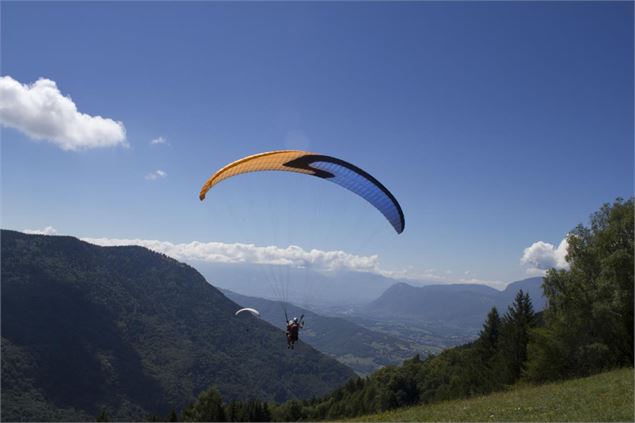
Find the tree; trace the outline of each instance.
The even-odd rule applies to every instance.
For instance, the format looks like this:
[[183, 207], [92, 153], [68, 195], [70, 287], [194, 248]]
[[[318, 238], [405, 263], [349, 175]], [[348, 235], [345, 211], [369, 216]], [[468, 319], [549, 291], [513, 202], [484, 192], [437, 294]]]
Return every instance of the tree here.
[[626, 201], [618, 199], [612, 204], [606, 204], [591, 216], [589, 228], [579, 224], [568, 236], [567, 261], [570, 269], [549, 269], [542, 285], [549, 304], [545, 313], [546, 329], [533, 334], [531, 347], [532, 357], [528, 367], [528, 377], [533, 380], [547, 380], [586, 375], [612, 367], [624, 365], [633, 366], [633, 257], [634, 227], [633, 199]]
[[110, 421], [110, 417], [105, 408], [104, 408], [97, 417], [96, 420], [98, 422], [108, 422]]
[[481, 331], [476, 345], [483, 360], [486, 361], [490, 360], [495, 354], [498, 349], [498, 344], [500, 332], [501, 321], [496, 307], [493, 307], [488, 314], [485, 322]]
[[190, 421], [215, 422], [225, 421], [225, 416], [222, 399], [219, 392], [216, 388], [209, 388], [209, 389], [201, 393], [198, 398], [184, 409], [183, 413], [182, 420], [186, 422]]
[[528, 358], [527, 347], [529, 342], [530, 330], [535, 327], [537, 322], [530, 297], [520, 289], [516, 296], [513, 304], [508, 307], [508, 310], [502, 320], [501, 331], [501, 347], [499, 351], [500, 365], [499, 369], [502, 373], [504, 383], [512, 383], [518, 380], [525, 368], [525, 365]]
[[290, 400], [283, 406], [282, 413], [282, 419], [285, 421], [297, 421], [304, 417], [303, 412], [302, 402], [295, 400]]
[[232, 400], [226, 407], [225, 415], [226, 415], [228, 421], [234, 422], [247, 421], [247, 417], [245, 414], [244, 409], [242, 403], [235, 400]]
[[468, 393], [471, 394], [489, 392], [500, 387], [501, 379], [496, 368], [498, 351], [499, 351], [499, 341], [502, 323], [497, 310], [494, 306], [488, 314], [481, 330], [478, 338], [469, 349], [470, 351], [465, 354], [466, 362], [464, 373], [465, 375], [464, 380], [469, 386]]
[[266, 402], [265, 401], [262, 405], [262, 422], [270, 422], [272, 419], [272, 415]]

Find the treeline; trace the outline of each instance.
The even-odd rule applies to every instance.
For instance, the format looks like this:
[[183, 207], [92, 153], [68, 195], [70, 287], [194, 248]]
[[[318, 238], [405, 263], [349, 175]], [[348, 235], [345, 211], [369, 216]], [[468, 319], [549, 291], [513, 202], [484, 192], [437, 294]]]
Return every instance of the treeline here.
[[547, 325], [543, 328], [532, 331], [525, 374], [528, 380], [538, 382], [582, 376], [620, 366], [633, 366], [634, 290], [634, 215], [633, 198], [625, 202], [619, 199], [611, 205], [607, 204], [591, 216], [590, 228], [579, 224], [568, 236], [567, 262], [571, 267], [567, 270], [549, 269], [543, 283], [544, 294], [548, 299], [548, 306], [545, 315]]
[[303, 401], [291, 401], [281, 404], [268, 404], [256, 401], [224, 403], [216, 389], [205, 391], [178, 416], [181, 421], [286, 421], [330, 419], [363, 415], [405, 406], [467, 397], [499, 390], [519, 381], [540, 382], [583, 376], [621, 366], [633, 366], [633, 254], [634, 230], [633, 199], [626, 201], [619, 199], [612, 204], [607, 204], [591, 216], [590, 227], [578, 226], [568, 236], [567, 270], [548, 270], [542, 286], [549, 305], [543, 313], [536, 314], [528, 294], [519, 291], [513, 303], [501, 317], [497, 308], [491, 309], [477, 339], [473, 342], [421, 360], [418, 356], [404, 362], [402, 366], [384, 368], [365, 378], [351, 379], [341, 388], [324, 397]]
[[293, 420], [316, 420], [358, 416], [415, 404], [427, 403], [488, 393], [513, 383], [523, 374], [530, 332], [541, 324], [541, 317], [534, 312], [531, 300], [527, 294], [519, 291], [514, 302], [501, 318], [495, 307], [491, 310], [477, 340], [472, 343], [446, 350], [438, 355], [421, 360], [418, 356], [406, 361], [399, 367], [389, 367], [379, 370], [369, 377], [350, 380], [346, 385], [326, 397], [301, 403], [290, 401], [278, 407], [278, 414]]

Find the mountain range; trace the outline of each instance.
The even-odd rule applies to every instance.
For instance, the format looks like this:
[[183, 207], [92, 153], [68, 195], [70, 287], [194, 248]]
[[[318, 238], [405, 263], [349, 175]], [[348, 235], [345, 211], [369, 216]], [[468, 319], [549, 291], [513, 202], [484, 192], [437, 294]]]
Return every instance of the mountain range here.
[[492, 307], [496, 307], [501, 314], [505, 312], [520, 289], [527, 292], [532, 300], [536, 311], [544, 308], [545, 302], [541, 288], [542, 278], [537, 277], [511, 283], [502, 291], [483, 285], [468, 284], [432, 285], [417, 287], [402, 283], [394, 284], [378, 298], [360, 309], [361, 313], [378, 318], [386, 317], [420, 321], [431, 323], [438, 322], [446, 324], [472, 328], [479, 328], [483, 323], [488, 312]]
[[374, 273], [342, 270], [332, 271], [322, 271], [309, 268], [295, 268], [290, 266], [240, 263], [212, 263], [197, 261], [188, 262], [194, 267], [213, 285], [243, 295], [293, 303], [306, 307], [315, 306], [319, 307], [361, 305], [376, 299], [397, 281]]
[[[141, 247], [99, 247], [71, 237], [32, 235], [3, 230], [1, 235], [2, 377], [2, 419], [7, 420], [91, 420], [103, 409], [114, 419], [145, 420], [150, 414], [165, 415], [171, 408], [180, 409], [208, 386], [216, 386], [225, 399], [283, 400], [315, 397], [332, 391], [357, 373], [364, 375], [382, 366], [394, 364], [417, 353], [435, 353], [444, 348], [470, 341], [476, 336], [490, 307], [497, 306], [502, 316], [520, 288], [529, 293], [537, 312], [545, 306], [540, 277], [510, 283], [504, 291], [477, 285], [442, 285], [412, 286], [373, 274], [353, 272], [323, 274], [305, 269], [292, 272], [276, 267], [277, 277], [270, 275], [267, 281], [289, 285], [296, 298], [313, 296], [310, 310], [288, 304], [289, 315], [305, 315], [307, 325], [296, 350], [287, 350], [283, 332], [284, 318], [281, 303], [219, 290], [211, 285], [230, 276], [230, 265], [208, 282], [193, 267]], [[263, 319], [247, 315], [233, 316], [240, 305], [260, 308]], [[232, 278], [245, 281], [242, 266]], [[331, 300], [339, 285], [343, 293], [337, 301]], [[262, 269], [251, 269], [253, 278], [262, 277]]]
[[326, 314], [347, 310], [356, 314], [366, 314], [372, 317], [412, 317], [429, 322], [441, 322], [463, 326], [467, 324], [471, 327], [480, 326], [489, 308], [496, 306], [503, 313], [520, 288], [529, 293], [537, 310], [544, 308], [545, 300], [542, 295], [541, 276], [510, 283], [503, 291], [484, 285], [476, 284], [441, 284], [429, 281], [417, 281], [416, 285], [409, 282], [383, 276], [375, 273], [343, 270], [325, 271], [308, 268], [296, 268], [288, 266], [239, 263], [213, 263], [190, 261], [191, 265], [201, 272], [212, 285], [241, 295], [291, 303]]
[[[503, 292], [485, 285], [467, 284], [454, 284], [415, 286], [404, 283], [395, 283], [387, 289], [376, 299], [363, 304], [326, 306], [310, 305], [312, 312], [289, 303], [284, 303], [296, 315], [304, 314], [311, 317], [304, 339], [319, 350], [336, 358], [362, 375], [377, 368], [411, 357], [416, 353], [436, 353], [445, 348], [463, 344], [476, 338], [490, 309], [495, 306], [503, 316], [521, 289], [530, 295], [536, 312], [544, 309], [546, 301], [542, 293], [542, 278], [536, 277], [510, 283]], [[265, 320], [282, 328], [284, 320], [282, 302], [241, 295], [228, 290], [222, 291], [239, 305], [257, 307]], [[241, 273], [242, 266], [236, 272]]]
[[432, 345], [438, 348], [446, 348], [466, 343], [476, 338], [490, 309], [495, 306], [502, 317], [520, 289], [527, 292], [532, 300], [535, 312], [543, 310], [547, 302], [542, 293], [542, 277], [535, 277], [511, 283], [502, 291], [484, 285], [462, 284], [431, 285], [418, 287], [403, 283], [394, 284], [375, 300], [364, 305], [353, 307], [333, 307], [328, 310], [330, 314], [349, 319], [370, 330], [388, 334], [419, 344]]
[[248, 316], [238, 319], [233, 315], [238, 306], [210, 284], [193, 267], [141, 247], [99, 247], [71, 237], [31, 235], [3, 230], [1, 234], [2, 378], [2, 419], [11, 421], [92, 420], [102, 409], [117, 420], [147, 420], [149, 414], [166, 415], [173, 406], [178, 410], [209, 386], [216, 386], [225, 398], [277, 400], [308, 398], [330, 392], [355, 374], [351, 369], [301, 342], [295, 350], [287, 350], [283, 332], [265, 321]]

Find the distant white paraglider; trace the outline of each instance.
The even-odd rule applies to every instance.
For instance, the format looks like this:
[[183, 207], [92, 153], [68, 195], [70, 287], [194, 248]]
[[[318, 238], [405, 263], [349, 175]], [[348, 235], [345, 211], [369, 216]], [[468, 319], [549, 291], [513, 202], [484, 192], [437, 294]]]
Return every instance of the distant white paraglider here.
[[260, 313], [255, 309], [251, 308], [242, 308], [235, 312], [236, 317], [237, 316], [241, 313], [247, 311], [254, 315], [255, 316], [260, 317]]

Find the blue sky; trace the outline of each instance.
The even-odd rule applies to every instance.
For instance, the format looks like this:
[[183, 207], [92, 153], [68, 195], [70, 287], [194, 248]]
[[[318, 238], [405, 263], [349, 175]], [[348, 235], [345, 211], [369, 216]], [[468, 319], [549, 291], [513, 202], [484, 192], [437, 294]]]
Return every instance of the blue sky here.
[[[58, 233], [86, 237], [169, 241], [176, 244], [197, 241], [299, 247], [377, 257], [382, 269], [455, 280], [509, 281], [528, 277], [520, 261], [524, 249], [541, 240], [557, 247], [567, 232], [606, 202], [633, 194], [633, 3], [545, 2], [534, 4], [515, 2], [232, 3], [203, 2], [183, 3], [32, 3], [2, 2], [2, 75], [28, 85], [44, 77], [54, 82], [62, 95], [70, 97], [80, 113], [114, 120], [125, 126], [125, 140], [114, 146], [70, 151], [6, 122], [2, 130], [2, 227], [20, 230], [53, 227]], [[405, 212], [406, 230], [399, 236], [367, 203], [334, 185], [297, 175], [275, 174], [248, 175], [224, 182], [201, 204], [197, 196], [202, 183], [220, 166], [251, 153], [293, 147], [335, 156], [362, 167], [385, 184], [399, 200]], [[160, 169], [165, 174], [153, 180], [146, 177]], [[161, 136], [167, 143], [150, 144]]]

